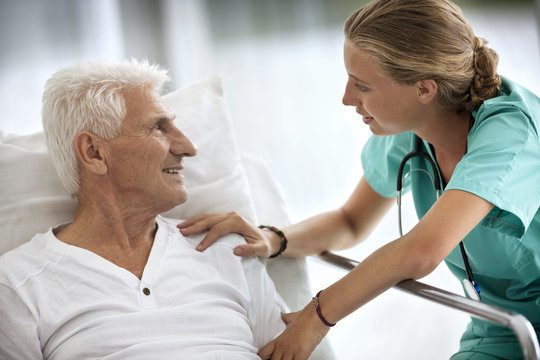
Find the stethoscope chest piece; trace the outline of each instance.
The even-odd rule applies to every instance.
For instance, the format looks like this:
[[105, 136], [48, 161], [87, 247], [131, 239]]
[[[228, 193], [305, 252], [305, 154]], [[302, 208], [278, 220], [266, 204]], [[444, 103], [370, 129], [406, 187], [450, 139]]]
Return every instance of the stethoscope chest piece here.
[[465, 291], [470, 299], [477, 301], [480, 301], [480, 297], [479, 292], [480, 291], [479, 286], [474, 284], [468, 279], [463, 279], [463, 284]]

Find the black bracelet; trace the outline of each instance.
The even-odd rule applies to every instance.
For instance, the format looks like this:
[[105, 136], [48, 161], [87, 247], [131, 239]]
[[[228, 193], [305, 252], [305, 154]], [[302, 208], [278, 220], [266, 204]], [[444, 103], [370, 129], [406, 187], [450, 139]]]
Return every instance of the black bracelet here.
[[323, 290], [319, 291], [315, 297], [313, 297], [313, 303], [314, 303], [317, 314], [322, 322], [327, 326], [330, 327], [332, 327], [336, 325], [336, 323], [331, 324], [333, 323], [328, 322], [322, 314], [319, 303], [319, 295], [320, 295], [322, 291]]
[[288, 241], [285, 236], [283, 232], [275, 227], [268, 225], [259, 225], [258, 227], [261, 229], [266, 229], [271, 231], [275, 233], [280, 237], [281, 241], [280, 249], [274, 254], [269, 257], [270, 258], [274, 258], [279, 256], [286, 250]]

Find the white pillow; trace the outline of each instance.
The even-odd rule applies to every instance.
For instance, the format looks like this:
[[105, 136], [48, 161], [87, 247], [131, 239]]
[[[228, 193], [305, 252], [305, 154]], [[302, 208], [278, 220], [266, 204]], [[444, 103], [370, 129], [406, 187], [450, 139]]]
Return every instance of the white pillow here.
[[[189, 197], [187, 202], [167, 212], [165, 216], [181, 219], [208, 212], [224, 212], [235, 211], [252, 221], [256, 220], [249, 187], [243, 170], [228, 108], [223, 97], [221, 77], [215, 76], [190, 85], [164, 96], [166, 102], [177, 116], [175, 123], [198, 147], [199, 151], [195, 158], [186, 158], [184, 174]], [[43, 134], [39, 133], [25, 136], [4, 136], [0, 131], [0, 187], [2, 194], [0, 205], [0, 228], [2, 232], [2, 238], [0, 242], [0, 255], [31, 239], [35, 234], [45, 232], [52, 226], [72, 219], [78, 202], [69, 196], [63, 189], [48, 156]]]
[[2, 232], [0, 244], [0, 254], [12, 249], [31, 239], [35, 234], [47, 231], [49, 227], [72, 219], [76, 208], [76, 200], [72, 199], [63, 188], [48, 156], [43, 134], [39, 133], [35, 135], [6, 137], [0, 138], [0, 188], [2, 192], [2, 198], [0, 204], [0, 228]]

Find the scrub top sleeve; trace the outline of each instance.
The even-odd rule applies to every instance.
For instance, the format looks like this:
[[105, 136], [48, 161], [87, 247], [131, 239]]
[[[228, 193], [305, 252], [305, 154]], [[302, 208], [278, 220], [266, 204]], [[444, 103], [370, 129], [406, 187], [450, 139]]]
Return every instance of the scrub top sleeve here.
[[525, 230], [529, 225], [540, 205], [540, 142], [534, 121], [517, 107], [503, 107], [491, 106], [474, 115], [478, 115], [474, 126], [469, 133], [468, 144], [468, 152], [458, 164], [446, 189], [456, 189], [470, 192], [490, 202], [500, 209], [515, 215]]
[[[379, 194], [385, 197], [397, 197], [397, 175], [399, 166], [404, 156], [413, 150], [414, 142], [414, 134], [410, 132], [407, 132], [392, 136], [371, 136], [362, 151], [361, 158], [365, 178], [372, 188]], [[409, 179], [404, 177], [403, 184], [403, 193], [409, 191], [410, 187], [410, 183]], [[404, 170], [404, 176], [409, 170], [408, 163]]]

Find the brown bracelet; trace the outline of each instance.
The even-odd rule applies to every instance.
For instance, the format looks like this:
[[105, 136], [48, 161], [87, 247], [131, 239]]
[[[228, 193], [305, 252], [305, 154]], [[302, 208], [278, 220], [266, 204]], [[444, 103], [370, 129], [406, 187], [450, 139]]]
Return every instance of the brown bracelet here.
[[274, 254], [273, 254], [268, 258], [274, 258], [279, 256], [286, 250], [288, 241], [285, 236], [283, 232], [275, 227], [268, 225], [259, 225], [258, 227], [261, 229], [266, 229], [271, 231], [275, 233], [280, 237], [281, 241], [280, 249]]
[[320, 295], [322, 291], [323, 290], [319, 291], [315, 297], [313, 297], [313, 304], [314, 302], [316, 312], [320, 319], [326, 326], [331, 327], [335, 326], [337, 324], [335, 323], [331, 324], [333, 323], [328, 322], [322, 314], [320, 307], [319, 300], [319, 295]]

